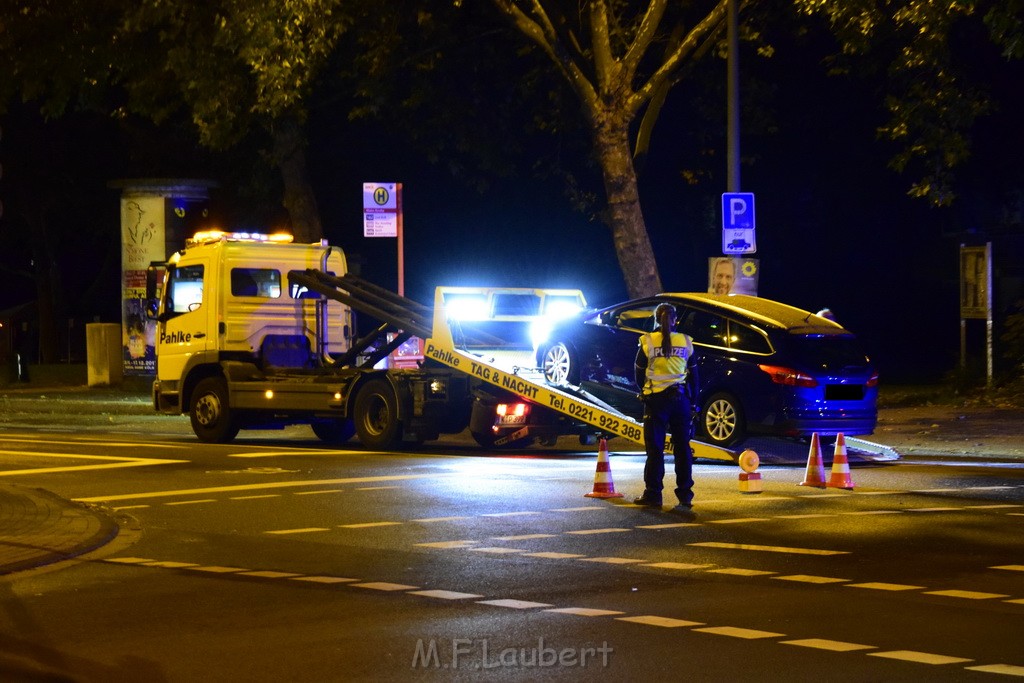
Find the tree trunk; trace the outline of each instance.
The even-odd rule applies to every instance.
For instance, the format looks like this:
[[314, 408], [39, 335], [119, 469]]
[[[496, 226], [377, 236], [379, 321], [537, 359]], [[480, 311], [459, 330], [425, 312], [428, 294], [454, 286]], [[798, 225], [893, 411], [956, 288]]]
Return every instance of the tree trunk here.
[[595, 146], [602, 171], [608, 206], [605, 220], [611, 230], [618, 261], [623, 274], [629, 298], [635, 298], [655, 294], [663, 291], [656, 261], [647, 230], [639, 198], [636, 173], [630, 148], [628, 124], [620, 121], [613, 115], [604, 113], [595, 118], [594, 127]]
[[301, 243], [310, 243], [322, 239], [323, 231], [315, 196], [308, 177], [306, 159], [304, 150], [306, 141], [302, 130], [295, 119], [286, 117], [278, 121], [274, 128], [274, 157], [282, 176], [284, 188], [283, 203], [290, 216], [295, 241]]

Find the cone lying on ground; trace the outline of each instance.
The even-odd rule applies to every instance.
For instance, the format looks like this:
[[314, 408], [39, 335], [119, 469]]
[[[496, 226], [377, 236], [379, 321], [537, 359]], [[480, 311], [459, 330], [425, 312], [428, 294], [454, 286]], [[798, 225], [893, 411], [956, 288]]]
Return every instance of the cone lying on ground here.
[[850, 471], [845, 442], [843, 434], [839, 433], [836, 439], [834, 454], [830, 478], [826, 485], [829, 487], [853, 490], [854, 486], [851, 479]]
[[812, 435], [807, 464], [805, 478], [800, 485], [821, 488], [825, 488], [826, 486], [824, 467], [822, 457], [819, 435], [816, 431]]
[[599, 449], [597, 465], [595, 475], [594, 488], [592, 492], [585, 494], [585, 497], [604, 498], [616, 498], [623, 497], [623, 494], [615, 492], [611, 471], [607, 447], [607, 439], [601, 438], [599, 444]]

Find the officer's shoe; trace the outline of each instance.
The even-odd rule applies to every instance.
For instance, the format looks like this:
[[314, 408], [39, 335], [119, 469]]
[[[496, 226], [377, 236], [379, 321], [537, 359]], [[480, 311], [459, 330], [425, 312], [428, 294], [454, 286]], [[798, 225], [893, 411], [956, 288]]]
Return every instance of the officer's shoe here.
[[662, 507], [662, 497], [646, 491], [632, 502], [636, 505], [648, 507]]

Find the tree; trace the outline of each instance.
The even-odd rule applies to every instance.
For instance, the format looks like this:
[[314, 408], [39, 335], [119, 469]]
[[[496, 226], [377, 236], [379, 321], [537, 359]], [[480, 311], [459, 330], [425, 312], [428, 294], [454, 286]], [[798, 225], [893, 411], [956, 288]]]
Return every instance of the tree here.
[[[630, 296], [643, 296], [660, 290], [660, 280], [639, 201], [630, 137], [635, 118], [645, 113], [635, 145], [642, 152], [665, 94], [722, 36], [727, 0], [693, 0], [688, 2], [593, 0], [580, 3], [563, 0], [491, 0], [517, 30], [542, 52], [579, 100], [601, 169], [608, 208], [605, 219], [611, 229], [617, 254]], [[893, 87], [885, 101], [891, 119], [878, 133], [901, 146], [892, 160], [893, 168], [915, 174], [910, 193], [940, 206], [952, 202], [951, 171], [970, 155], [969, 129], [989, 105], [983, 92], [970, 86], [955, 66], [949, 38], [964, 20], [982, 16], [1008, 57], [1022, 54], [1020, 0], [991, 1], [981, 15], [982, 0], [791, 0], [807, 19], [824, 18], [840, 43], [842, 54], [831, 60], [836, 69], [849, 69], [853, 57], [868, 55], [883, 62]], [[744, 10], [768, 4], [767, 0], [745, 0]], [[748, 37], [757, 37], [757, 26], [745, 26]]]

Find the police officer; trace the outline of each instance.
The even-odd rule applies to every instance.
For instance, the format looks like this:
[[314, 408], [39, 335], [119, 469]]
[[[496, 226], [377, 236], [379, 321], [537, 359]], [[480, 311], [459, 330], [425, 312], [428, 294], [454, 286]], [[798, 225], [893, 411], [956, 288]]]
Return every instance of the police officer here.
[[655, 309], [655, 319], [658, 325], [655, 331], [641, 336], [635, 363], [635, 380], [641, 391], [640, 396], [644, 403], [644, 434], [647, 456], [644, 472], [645, 492], [633, 503], [645, 506], [661, 506], [664, 474], [664, 449], [667, 430], [673, 437], [676, 492], [682, 512], [692, 508], [692, 453], [689, 445], [692, 414], [691, 402], [696, 399], [698, 382], [696, 364], [691, 361], [693, 354], [692, 339], [687, 335], [675, 331], [676, 309], [672, 304], [662, 303]]

